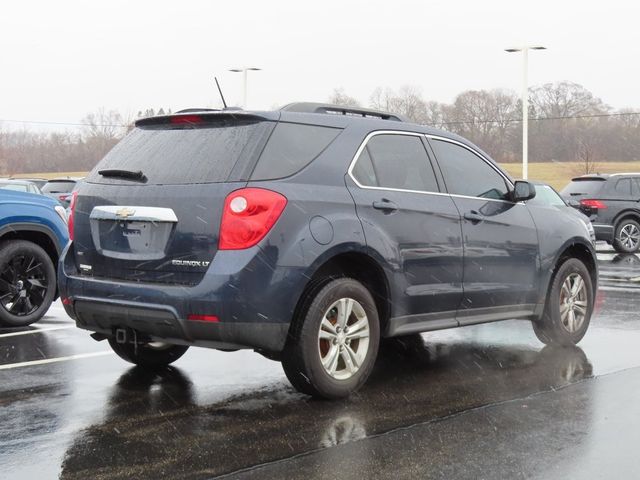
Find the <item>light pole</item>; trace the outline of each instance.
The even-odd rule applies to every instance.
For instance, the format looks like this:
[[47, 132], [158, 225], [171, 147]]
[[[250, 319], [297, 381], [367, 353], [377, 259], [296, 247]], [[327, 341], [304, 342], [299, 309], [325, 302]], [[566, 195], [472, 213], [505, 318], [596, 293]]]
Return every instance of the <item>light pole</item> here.
[[546, 47], [540, 46], [531, 46], [527, 45], [525, 46], [505, 49], [505, 51], [510, 53], [519, 52], [523, 52], [523, 75], [522, 98], [522, 159], [523, 165], [522, 176], [525, 181], [528, 177], [528, 93], [528, 50], [546, 50]]
[[260, 68], [252, 67], [244, 67], [246, 68], [229, 69], [230, 72], [239, 73], [243, 73], [243, 108], [247, 109], [247, 71], [260, 71]]

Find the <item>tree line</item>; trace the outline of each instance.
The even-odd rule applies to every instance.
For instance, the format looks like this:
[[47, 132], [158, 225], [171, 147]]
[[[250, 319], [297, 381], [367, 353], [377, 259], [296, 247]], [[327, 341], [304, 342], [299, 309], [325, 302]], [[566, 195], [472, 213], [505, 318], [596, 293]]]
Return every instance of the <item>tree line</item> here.
[[[529, 160], [535, 162], [581, 162], [587, 171], [595, 162], [640, 160], [640, 108], [615, 110], [583, 86], [576, 83], [564, 81], [532, 87], [529, 92]], [[450, 104], [427, 100], [416, 87], [405, 86], [396, 91], [386, 88], [377, 88], [369, 97], [368, 107], [399, 113], [417, 123], [432, 126], [458, 134], [477, 144], [499, 162], [515, 162], [521, 160], [522, 142], [522, 103], [519, 95], [512, 91], [500, 89], [488, 90], [471, 90], [460, 93]], [[360, 102], [341, 89], [335, 89], [329, 99], [330, 103], [352, 106], [361, 106]]]
[[[614, 109], [583, 86], [572, 82], [557, 82], [532, 87], [530, 91], [529, 124], [529, 159], [533, 162], [580, 162], [585, 172], [592, 171], [597, 163], [609, 161], [640, 161], [640, 109]], [[436, 127], [456, 133], [474, 142], [499, 162], [515, 162], [521, 160], [522, 130], [521, 120], [522, 104], [516, 92], [501, 89], [465, 91], [456, 96], [452, 103], [443, 103], [426, 99], [418, 87], [406, 86], [397, 90], [379, 87], [373, 91], [365, 105], [341, 89], [335, 89], [328, 100], [330, 103], [357, 107], [364, 106], [398, 113], [417, 123]], [[134, 118], [127, 118], [115, 110], [102, 110], [86, 115], [81, 121], [81, 128], [74, 132], [38, 132], [26, 128], [19, 130], [4, 128], [0, 123], [0, 175], [9, 175], [18, 173], [88, 171], [132, 128]], [[147, 109], [137, 113], [136, 118], [168, 113], [172, 110]]]
[[[0, 122], [0, 175], [11, 175], [23, 173], [68, 172], [82, 172], [91, 170], [128, 131], [133, 128], [134, 118], [124, 116], [117, 111], [101, 109], [82, 118], [79, 131], [50, 131], [44, 132], [26, 128], [20, 130], [4, 128]], [[137, 118], [159, 115], [172, 112], [161, 108], [157, 111], [149, 109], [137, 112]]]

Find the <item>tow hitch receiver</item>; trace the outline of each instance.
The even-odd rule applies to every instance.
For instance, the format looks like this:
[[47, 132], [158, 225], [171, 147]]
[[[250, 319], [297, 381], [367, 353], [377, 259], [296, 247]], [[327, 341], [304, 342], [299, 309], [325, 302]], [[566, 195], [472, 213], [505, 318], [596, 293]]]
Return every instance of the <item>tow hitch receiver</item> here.
[[124, 344], [136, 339], [135, 338], [135, 333], [131, 329], [123, 328], [115, 328], [115, 339], [118, 344]]

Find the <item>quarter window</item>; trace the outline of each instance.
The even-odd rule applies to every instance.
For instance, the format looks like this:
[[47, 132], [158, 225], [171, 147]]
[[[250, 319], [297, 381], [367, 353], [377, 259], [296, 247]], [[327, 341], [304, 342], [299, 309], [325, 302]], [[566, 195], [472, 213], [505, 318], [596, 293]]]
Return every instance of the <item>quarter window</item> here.
[[631, 179], [629, 178], [625, 178], [618, 180], [615, 187], [616, 193], [617, 193], [623, 196], [627, 196], [631, 195]]
[[290, 176], [300, 171], [322, 153], [340, 133], [341, 129], [313, 125], [286, 123], [280, 122], [275, 128], [264, 150], [252, 175], [250, 180], [260, 180], [275, 179]]
[[509, 190], [504, 179], [499, 173], [480, 157], [462, 146], [449, 142], [437, 140], [432, 140], [431, 142], [437, 159], [442, 171], [447, 188], [450, 194], [503, 200], [507, 198]]
[[369, 140], [359, 156], [352, 173], [361, 185], [406, 190], [433, 192], [439, 191], [435, 175], [426, 151], [420, 137], [416, 136], [392, 134], [381, 134], [374, 136]]

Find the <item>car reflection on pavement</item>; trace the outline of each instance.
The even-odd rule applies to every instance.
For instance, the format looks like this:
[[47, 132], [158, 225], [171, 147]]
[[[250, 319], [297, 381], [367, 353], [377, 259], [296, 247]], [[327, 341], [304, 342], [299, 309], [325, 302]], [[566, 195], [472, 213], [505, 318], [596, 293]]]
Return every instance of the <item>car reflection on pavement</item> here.
[[[135, 367], [126, 371], [112, 388], [102, 422], [80, 431], [66, 453], [62, 466], [62, 478], [90, 478], [104, 475], [110, 478], [207, 478], [303, 453], [314, 452], [418, 424], [426, 424], [467, 410], [523, 398], [544, 391], [551, 391], [592, 376], [592, 366], [581, 348], [520, 348], [472, 342], [426, 344], [423, 335], [413, 335], [386, 341], [371, 379], [362, 391], [345, 401], [335, 402], [317, 401], [296, 393], [283, 384], [261, 392], [253, 392], [210, 405], [197, 405], [192, 383], [185, 372], [175, 367], [153, 373], [144, 372]], [[535, 428], [536, 419], [524, 416], [518, 429]], [[589, 409], [580, 411], [580, 422], [588, 422]]]

